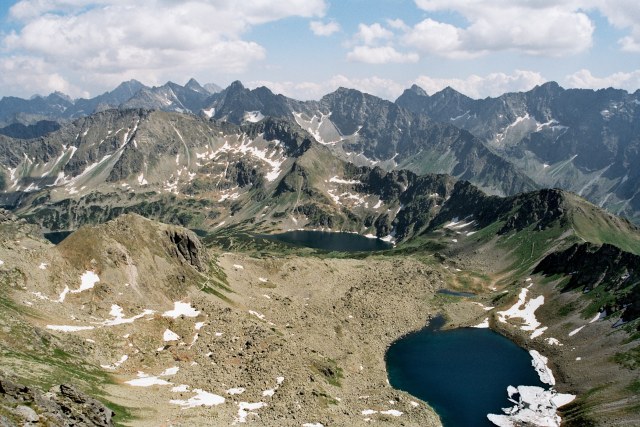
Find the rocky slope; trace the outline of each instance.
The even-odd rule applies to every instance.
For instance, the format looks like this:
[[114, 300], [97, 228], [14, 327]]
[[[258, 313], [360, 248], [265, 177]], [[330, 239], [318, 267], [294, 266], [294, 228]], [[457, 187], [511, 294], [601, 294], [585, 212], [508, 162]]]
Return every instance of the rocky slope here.
[[640, 210], [639, 177], [633, 165], [638, 164], [638, 125], [640, 117], [640, 92], [630, 93], [620, 90], [609, 89], [596, 91], [576, 89], [566, 90], [551, 82], [522, 93], [508, 93], [496, 98], [476, 100], [467, 97], [449, 88], [430, 96], [417, 86], [408, 89], [396, 100], [397, 104], [417, 113], [425, 114], [435, 120], [455, 125], [471, 132], [541, 186], [561, 188], [575, 192], [615, 213], [637, 221]]
[[[74, 425], [107, 425], [110, 414], [114, 423], [140, 425], [226, 425], [247, 421], [262, 425], [297, 426], [307, 423], [366, 425], [369, 419], [390, 425], [437, 426], [437, 416], [424, 403], [387, 385], [384, 358], [385, 347], [404, 333], [420, 327], [441, 304], [433, 296], [444, 278], [442, 270], [405, 257], [369, 261], [269, 256], [260, 258], [203, 248], [189, 231], [128, 215], [100, 226], [80, 229], [56, 247], [37, 237], [37, 230], [4, 214], [0, 272], [3, 303], [0, 356], [5, 377], [11, 371], [11, 380], [3, 384], [0, 402], [8, 420], [48, 419], [51, 425], [66, 425], [72, 416], [81, 421]], [[459, 322], [482, 311], [471, 304], [461, 303], [445, 308]], [[15, 399], [15, 383], [26, 384], [21, 393], [36, 402], [29, 411], [20, 408], [31, 401]], [[116, 414], [83, 396], [88, 393], [106, 403]], [[66, 411], [64, 423], [55, 417], [55, 404]], [[42, 393], [62, 383], [55, 395]], [[96, 411], [104, 417], [95, 421]]]

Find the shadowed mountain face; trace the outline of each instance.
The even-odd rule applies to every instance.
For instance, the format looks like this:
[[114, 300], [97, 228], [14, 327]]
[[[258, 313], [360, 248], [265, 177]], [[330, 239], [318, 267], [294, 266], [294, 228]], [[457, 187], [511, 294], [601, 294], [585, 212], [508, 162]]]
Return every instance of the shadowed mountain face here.
[[577, 193], [617, 214], [624, 215], [637, 221], [640, 217], [640, 176], [636, 166], [640, 161], [640, 92], [630, 94], [621, 90], [608, 89], [595, 91], [578, 89], [564, 90], [555, 83], [548, 83], [524, 93], [509, 93], [496, 98], [473, 100], [449, 88], [430, 96], [416, 86], [407, 90], [397, 99], [396, 103], [416, 113], [424, 114], [437, 121], [449, 123], [467, 130], [481, 139], [493, 150], [511, 163], [541, 186], [563, 188]]

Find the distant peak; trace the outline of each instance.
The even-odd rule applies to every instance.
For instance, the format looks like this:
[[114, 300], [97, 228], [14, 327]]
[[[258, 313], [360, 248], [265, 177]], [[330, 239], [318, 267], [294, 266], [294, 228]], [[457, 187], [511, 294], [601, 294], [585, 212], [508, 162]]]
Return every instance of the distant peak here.
[[426, 91], [422, 88], [416, 84], [413, 84], [410, 88], [405, 91], [411, 92], [417, 95], [422, 96], [428, 97], [428, 95]]
[[48, 98], [60, 98], [66, 101], [71, 102], [72, 102], [72, 98], [65, 94], [59, 91], [56, 91], [51, 94], [50, 94]]
[[453, 98], [468, 98], [467, 96], [459, 92], [450, 86], [448, 86], [433, 95], [433, 97], [438, 97], [438, 96], [442, 97]]
[[192, 78], [186, 83], [185, 88], [186, 88], [196, 92], [203, 93], [208, 93], [208, 91], [197, 81], [193, 78]]
[[562, 88], [557, 82], [553, 81], [550, 81], [546, 82], [541, 85], [536, 86], [534, 89], [541, 89], [549, 91], [558, 91], [562, 90]]
[[245, 89], [245, 88], [241, 82], [242, 81], [237, 80], [233, 82], [232, 82], [228, 89], [235, 90], [240, 90]]

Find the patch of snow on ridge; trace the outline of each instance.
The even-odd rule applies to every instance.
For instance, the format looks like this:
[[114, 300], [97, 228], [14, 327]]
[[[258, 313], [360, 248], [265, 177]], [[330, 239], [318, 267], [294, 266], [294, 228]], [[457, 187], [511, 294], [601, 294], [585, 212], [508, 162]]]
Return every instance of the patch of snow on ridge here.
[[593, 319], [589, 321], [590, 325], [592, 323], [598, 322], [597, 321], [605, 318], [606, 316], [606, 311], [602, 311], [604, 312], [599, 312], [595, 315]]
[[362, 182], [357, 180], [347, 180], [339, 178], [337, 177], [339, 176], [334, 176], [328, 180], [331, 182], [340, 184], [351, 185], [358, 184], [362, 184]]
[[138, 378], [124, 382], [127, 384], [138, 387], [147, 387], [155, 385], [170, 385], [171, 383], [167, 381], [160, 378], [160, 377], [165, 376], [175, 375], [178, 371], [179, 367], [172, 367], [174, 368], [169, 368], [160, 374], [156, 376], [151, 376], [141, 371], [138, 372], [137, 376]]
[[180, 339], [180, 336], [178, 335], [174, 332], [169, 329], [166, 329], [163, 335], [163, 340], [166, 342], [172, 341], [176, 341]]
[[263, 402], [257, 402], [253, 403], [245, 402], [239, 402], [238, 404], [239, 408], [238, 413], [238, 417], [234, 420], [233, 425], [237, 423], [245, 423], [249, 415], [259, 416], [256, 412], [252, 412], [267, 406], [267, 404]]
[[137, 315], [127, 318], [124, 317], [123, 309], [119, 306], [115, 304], [112, 304], [110, 314], [113, 318], [109, 320], [106, 320], [101, 323], [104, 326], [116, 326], [116, 325], [132, 323], [138, 319], [155, 313], [155, 310], [146, 309], [141, 313]]
[[110, 365], [100, 365], [101, 367], [105, 369], [114, 370], [127, 360], [128, 360], [128, 355], [123, 355], [120, 360], [117, 361]]
[[205, 391], [201, 389], [193, 389], [193, 392], [197, 394], [187, 400], [170, 400], [170, 403], [184, 407], [184, 409], [192, 408], [202, 406], [216, 406], [221, 404], [225, 402], [225, 398], [221, 396]]
[[584, 325], [577, 328], [570, 332], [569, 332], [568, 336], [570, 336], [570, 337], [575, 335], [583, 329], [586, 325]]
[[95, 272], [91, 271], [85, 271], [80, 278], [81, 280], [81, 284], [79, 288], [75, 290], [70, 290], [68, 286], [65, 286], [65, 288], [59, 297], [58, 302], [64, 302], [65, 298], [68, 293], [79, 293], [93, 288], [95, 284], [99, 282], [100, 280], [98, 276]]
[[92, 326], [81, 326], [59, 325], [46, 325], [46, 328], [52, 330], [62, 332], [73, 332], [87, 330], [91, 330], [95, 328]]
[[194, 308], [188, 303], [177, 301], [179, 302], [174, 302], [174, 309], [167, 311], [163, 313], [163, 317], [169, 317], [175, 319], [181, 316], [188, 317], [196, 317], [201, 313]]
[[534, 313], [538, 308], [544, 304], [544, 296], [541, 295], [526, 302], [527, 295], [529, 291], [527, 288], [522, 288], [517, 302], [512, 307], [505, 311], [497, 312], [498, 320], [503, 323], [507, 323], [507, 319], [515, 318], [519, 318], [523, 320], [524, 324], [520, 329], [524, 331], [532, 331], [531, 339], [541, 335], [548, 327], [540, 327], [541, 323], [536, 318]]
[[256, 123], [262, 120], [265, 116], [263, 115], [261, 111], [245, 111], [243, 116], [243, 120], [246, 121], [253, 123]]

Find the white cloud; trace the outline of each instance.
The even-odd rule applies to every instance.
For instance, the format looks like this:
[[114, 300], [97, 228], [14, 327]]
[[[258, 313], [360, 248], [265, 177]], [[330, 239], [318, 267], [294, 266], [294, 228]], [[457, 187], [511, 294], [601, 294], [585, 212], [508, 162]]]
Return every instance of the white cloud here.
[[471, 75], [463, 79], [455, 78], [435, 78], [423, 75], [415, 79], [414, 83], [421, 87], [429, 94], [433, 94], [449, 86], [458, 91], [470, 97], [478, 99], [490, 96], [495, 97], [503, 94], [507, 92], [517, 92], [530, 90], [537, 85], [543, 84], [547, 81], [540, 73], [532, 71], [520, 70], [516, 70], [513, 74], [497, 73], [492, 73], [485, 76]]
[[420, 59], [417, 53], [401, 53], [390, 46], [373, 47], [365, 46], [358, 46], [346, 55], [349, 60], [373, 64], [400, 63], [415, 63]]
[[520, 1], [494, 0], [478, 1], [456, 0], [415, 0], [416, 5], [426, 11], [432, 12], [443, 11], [453, 11], [463, 16], [470, 23], [465, 27], [460, 27], [428, 18], [418, 24], [407, 34], [406, 43], [427, 53], [453, 57], [466, 57], [493, 51], [511, 50], [531, 55], [558, 56], [583, 52], [591, 46], [594, 25], [576, 2], [569, 0]]
[[318, 36], [329, 36], [335, 33], [340, 31], [340, 26], [336, 21], [331, 21], [327, 23], [323, 23], [322, 21], [311, 21], [309, 26], [311, 31]]
[[287, 81], [283, 82], [273, 81], [254, 81], [246, 83], [247, 87], [254, 88], [260, 86], [267, 86], [275, 93], [282, 94], [289, 97], [302, 100], [318, 100], [323, 96], [334, 91], [340, 87], [352, 88], [389, 100], [395, 100], [403, 91], [407, 86], [403, 83], [399, 83], [393, 80], [375, 76], [364, 78], [354, 78], [341, 75], [335, 75], [327, 80], [320, 82], [295, 82]]
[[390, 40], [394, 35], [393, 31], [388, 30], [378, 23], [375, 23], [371, 25], [359, 24], [358, 31], [354, 37], [361, 42], [366, 45], [373, 45], [380, 41]]
[[[50, 70], [47, 65], [42, 59], [24, 56], [11, 56], [9, 57], [0, 58], [0, 88], [14, 88], [26, 93], [46, 95], [54, 91], [58, 91], [75, 96], [87, 96], [88, 94], [70, 83], [59, 74]], [[7, 94], [11, 94], [10, 89], [3, 91]]]
[[404, 38], [405, 43], [425, 53], [436, 54], [447, 57], [457, 58], [474, 56], [464, 48], [461, 38], [463, 30], [449, 24], [438, 22], [428, 18], [419, 23], [407, 32]]
[[[3, 35], [1, 42], [5, 56], [1, 60], [10, 64], [10, 57], [21, 56], [39, 63], [38, 71], [32, 73], [25, 68], [25, 78], [39, 79], [40, 74], [57, 74], [65, 79], [90, 87], [95, 92], [111, 88], [120, 81], [135, 78], [153, 84], [163, 83], [169, 79], [186, 78], [194, 75], [237, 74], [266, 57], [266, 50], [258, 43], [244, 39], [245, 33], [253, 26], [291, 16], [312, 17], [323, 17], [326, 7], [326, 0], [283, 0], [275, 3], [268, 0], [241, 2], [234, 0], [195, 0], [184, 2], [169, 0], [150, 0], [142, 2], [133, 2], [126, 0], [21, 0], [10, 9], [10, 16], [18, 25], [18, 30]], [[44, 80], [37, 91], [47, 90], [52, 84]]]
[[640, 88], [640, 69], [629, 72], [619, 72], [603, 77], [595, 77], [588, 69], [582, 69], [570, 75], [566, 76], [566, 86], [569, 88], [581, 88], [598, 89], [612, 87], [622, 89], [633, 92]]
[[621, 38], [618, 42], [623, 51], [634, 52], [640, 52], [640, 3], [636, 0], [596, 0], [597, 7], [613, 26], [620, 29], [630, 29], [630, 34]]

